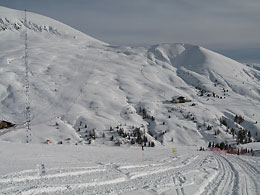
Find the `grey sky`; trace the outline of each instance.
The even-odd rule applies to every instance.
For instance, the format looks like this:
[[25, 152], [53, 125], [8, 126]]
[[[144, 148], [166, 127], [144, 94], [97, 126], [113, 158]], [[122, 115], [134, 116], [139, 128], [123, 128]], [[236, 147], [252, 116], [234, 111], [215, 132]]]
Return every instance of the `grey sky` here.
[[116, 45], [149, 45], [158, 43], [175, 42], [181, 42], [197, 44], [216, 50], [230, 50], [240, 48], [245, 50], [255, 48], [260, 52], [260, 0], [0, 0], [0, 5], [16, 9], [24, 9], [54, 18], [102, 41]]

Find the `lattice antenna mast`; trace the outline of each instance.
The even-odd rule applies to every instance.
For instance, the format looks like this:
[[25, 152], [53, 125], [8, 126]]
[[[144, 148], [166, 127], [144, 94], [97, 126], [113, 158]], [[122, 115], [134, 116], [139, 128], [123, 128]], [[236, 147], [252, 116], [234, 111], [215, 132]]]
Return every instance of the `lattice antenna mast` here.
[[30, 99], [30, 85], [29, 74], [28, 57], [28, 46], [27, 41], [28, 43], [27, 26], [27, 13], [25, 9], [25, 18], [24, 22], [25, 30], [25, 55], [24, 60], [25, 58], [25, 90], [26, 100], [25, 111], [25, 115], [26, 123], [25, 121], [26, 131], [26, 142], [28, 143], [32, 141], [31, 136], [31, 116]]

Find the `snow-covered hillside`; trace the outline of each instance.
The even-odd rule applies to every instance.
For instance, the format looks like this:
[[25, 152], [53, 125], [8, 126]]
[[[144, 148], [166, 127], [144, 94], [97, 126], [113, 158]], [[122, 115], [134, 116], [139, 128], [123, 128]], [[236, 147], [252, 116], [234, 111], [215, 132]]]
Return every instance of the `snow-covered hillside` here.
[[[27, 13], [27, 23], [24, 18], [24, 12], [0, 7], [0, 120], [0, 194], [155, 194], [176, 194], [180, 195], [191, 194], [259, 194], [260, 166], [257, 154], [260, 145], [254, 141], [260, 140], [260, 72], [256, 66], [247, 66], [201, 47], [187, 44], [160, 44], [149, 47], [124, 47], [112, 46], [97, 40], [54, 20], [37, 14]], [[209, 142], [231, 144], [252, 142], [238, 147], [243, 148], [253, 149], [255, 153], [248, 153], [243, 156], [227, 154], [223, 151], [198, 151], [198, 148], [207, 146]], [[31, 132], [31, 141], [27, 139], [28, 133], [25, 128], [26, 97], [30, 100]], [[29, 93], [26, 93], [26, 58], [28, 61]]]
[[[24, 31], [25, 27], [27, 27], [31, 32], [36, 32], [41, 33], [39, 37], [39, 34], [34, 37], [38, 39], [42, 37], [46, 38], [50, 38], [50, 35], [60, 35], [64, 40], [72, 38], [75, 39], [79, 38], [83, 38], [89, 42], [104, 44], [104, 43], [86, 35], [68, 26], [53, 19], [40, 15], [29, 12], [27, 12], [27, 16], [29, 19], [27, 23], [25, 23], [25, 14], [23, 11], [13, 10], [8, 8], [2, 7], [0, 7], [1, 10], [0, 15], [0, 28], [1, 36], [8, 33], [9, 32], [14, 32], [11, 34], [15, 34], [17, 33], [19, 34]], [[51, 40], [47, 41], [50, 42]]]
[[[118, 47], [109, 45], [88, 36], [52, 19], [32, 13], [27, 13], [28, 25], [24, 21], [24, 12], [0, 7], [0, 99], [1, 119], [17, 124], [15, 128], [0, 130], [0, 139], [5, 141], [26, 142], [26, 132], [24, 128], [25, 92], [24, 35], [26, 27], [28, 35], [28, 52], [31, 108], [32, 142], [37, 143], [49, 140], [53, 143], [92, 144], [105, 144], [109, 145], [120, 144], [136, 145], [144, 143], [148, 145], [170, 145], [174, 144], [191, 145], [205, 145], [210, 141], [219, 142], [224, 141], [235, 142], [240, 131], [246, 135], [241, 142], [255, 141], [260, 139], [259, 109], [260, 91], [259, 83], [260, 78], [259, 71], [239, 63], [202, 47], [185, 44], [161, 44], [150, 47]], [[188, 101], [184, 103], [174, 103], [178, 98]], [[237, 114], [243, 121], [235, 120]]]

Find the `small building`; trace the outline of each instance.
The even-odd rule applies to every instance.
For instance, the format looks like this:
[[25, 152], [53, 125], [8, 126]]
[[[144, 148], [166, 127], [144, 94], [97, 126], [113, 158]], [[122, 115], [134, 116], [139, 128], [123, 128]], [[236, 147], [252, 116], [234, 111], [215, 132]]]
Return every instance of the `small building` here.
[[9, 122], [5, 121], [0, 121], [0, 129], [9, 128], [15, 126], [15, 125]]
[[179, 98], [173, 98], [172, 101], [174, 103], [180, 103], [191, 102], [191, 100], [189, 100], [182, 96], [177, 97]]

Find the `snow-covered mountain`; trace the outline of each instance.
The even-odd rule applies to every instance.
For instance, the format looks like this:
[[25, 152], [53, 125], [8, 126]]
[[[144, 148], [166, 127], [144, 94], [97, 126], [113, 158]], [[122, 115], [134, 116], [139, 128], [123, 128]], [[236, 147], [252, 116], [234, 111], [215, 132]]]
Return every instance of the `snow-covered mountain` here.
[[161, 44], [148, 47], [122, 47], [112, 46], [95, 39], [54, 20], [37, 14], [27, 13], [27, 24], [24, 19], [24, 12], [0, 7], [0, 117], [4, 120], [16, 124], [15, 128], [0, 130], [0, 139], [6, 141], [25, 142], [27, 134], [24, 127], [25, 118], [24, 113], [26, 100], [25, 95], [24, 35], [27, 28], [28, 36], [28, 53], [31, 109], [32, 143], [44, 142], [49, 139], [53, 143], [65, 143], [82, 144], [87, 143], [112, 145], [121, 143], [128, 144], [137, 144], [145, 141], [147, 145], [168, 145], [172, 144], [195, 145], [204, 145], [210, 141], [219, 142], [224, 141], [233, 142], [242, 135], [241, 142], [260, 140], [260, 84], [260, 72], [256, 69], [242, 64], [202, 47], [186, 44]]
[[[0, 7], [0, 120], [0, 180], [0, 194], [155, 194], [258, 194], [260, 189], [259, 143], [251, 143], [241, 146], [255, 151], [241, 155], [226, 154], [225, 151], [197, 151], [199, 147], [206, 145], [210, 142], [219, 143], [225, 141], [230, 144], [238, 142], [242, 143], [260, 140], [259, 112], [260, 106], [260, 73], [257, 65], [244, 65], [199, 46], [184, 44], [161, 44], [148, 47], [115, 47], [97, 40], [52, 19], [32, 13], [27, 13], [27, 23], [24, 18], [24, 12]], [[30, 99], [32, 141], [26, 145], [28, 133], [25, 128], [25, 112], [27, 99]], [[132, 145], [135, 147], [111, 147], [118, 144]], [[27, 74], [29, 78], [29, 93], [26, 93], [27, 83]], [[146, 147], [141, 149], [141, 144], [148, 146], [156, 145], [155, 148]], [[240, 148], [231, 152], [246, 153]], [[26, 58], [28, 62], [28, 70], [26, 75]], [[42, 142], [51, 144], [37, 144]], [[2, 128], [14, 125], [14, 127]]]

